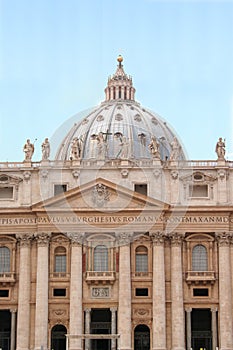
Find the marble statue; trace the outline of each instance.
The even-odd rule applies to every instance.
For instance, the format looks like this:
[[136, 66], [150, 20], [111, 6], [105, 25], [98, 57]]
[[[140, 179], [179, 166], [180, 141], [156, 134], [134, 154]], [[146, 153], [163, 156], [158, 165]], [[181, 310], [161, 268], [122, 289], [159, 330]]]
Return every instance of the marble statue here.
[[153, 136], [152, 135], [151, 140], [148, 146], [150, 151], [153, 158], [161, 159], [159, 148], [159, 142], [157, 141], [155, 136]]
[[120, 149], [117, 155], [117, 159], [119, 156], [119, 158], [124, 159], [128, 159], [129, 157], [129, 143], [126, 137], [127, 136], [123, 136], [120, 140], [121, 141], [119, 145], [120, 147]]
[[45, 139], [41, 146], [42, 148], [42, 160], [48, 160], [50, 155], [50, 144], [48, 138], [45, 138]]
[[218, 158], [218, 160], [225, 160], [225, 140], [223, 141], [221, 137], [220, 137], [217, 143], [216, 142], [216, 146], [215, 150], [217, 154]]
[[27, 140], [23, 148], [24, 154], [25, 152], [25, 157], [24, 161], [31, 161], [31, 159], [34, 153], [34, 144], [31, 143], [30, 139], [27, 139]]
[[81, 158], [82, 148], [82, 143], [81, 139], [80, 139], [77, 137], [75, 137], [72, 142], [70, 155], [70, 159], [72, 160], [76, 160]]
[[103, 133], [101, 132], [100, 131], [97, 137], [96, 136], [97, 142], [97, 158], [100, 159], [105, 159], [105, 158], [107, 151], [107, 145], [106, 138], [105, 138]]
[[176, 137], [175, 136], [171, 144], [172, 150], [170, 155], [170, 159], [171, 161], [175, 161], [179, 159], [180, 151], [180, 146]]

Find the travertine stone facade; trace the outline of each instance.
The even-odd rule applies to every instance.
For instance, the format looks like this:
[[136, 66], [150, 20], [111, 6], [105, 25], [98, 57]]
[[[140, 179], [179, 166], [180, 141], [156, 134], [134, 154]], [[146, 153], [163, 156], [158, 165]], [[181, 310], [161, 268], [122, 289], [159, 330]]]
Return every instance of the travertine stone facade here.
[[122, 57], [118, 57], [117, 71], [109, 80], [105, 90], [106, 100], [83, 118], [75, 123], [59, 145], [55, 159], [51, 160], [49, 141], [46, 137], [47, 153], [42, 156], [42, 161], [34, 162], [32, 153], [21, 162], [0, 163], [0, 349], [5, 350], [177, 350], [217, 350], [233, 350], [233, 278], [233, 161], [225, 161], [225, 147], [219, 139], [216, 160], [186, 160], [181, 145], [176, 136], [157, 114], [143, 108], [135, 100], [135, 91], [131, 77], [124, 73]]

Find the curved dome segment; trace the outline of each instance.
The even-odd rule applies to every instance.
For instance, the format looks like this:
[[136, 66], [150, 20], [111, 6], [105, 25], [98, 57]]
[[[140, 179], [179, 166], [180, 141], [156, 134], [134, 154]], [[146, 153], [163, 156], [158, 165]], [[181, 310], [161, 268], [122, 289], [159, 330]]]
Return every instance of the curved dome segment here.
[[57, 151], [56, 160], [63, 160], [90, 159], [126, 159], [157, 158], [163, 160], [170, 159], [174, 152], [174, 148], [179, 151], [176, 155], [176, 159], [184, 159], [184, 153], [175, 135], [161, 117], [154, 113], [140, 106], [140, 104], [134, 101], [134, 96], [135, 90], [132, 84], [132, 78], [127, 76], [123, 69], [122, 62], [123, 58], [119, 55], [118, 62], [119, 62], [116, 73], [108, 79], [108, 84], [105, 90], [106, 98], [102, 104], [88, 112], [82, 120], [75, 120], [73, 125], [63, 140]]

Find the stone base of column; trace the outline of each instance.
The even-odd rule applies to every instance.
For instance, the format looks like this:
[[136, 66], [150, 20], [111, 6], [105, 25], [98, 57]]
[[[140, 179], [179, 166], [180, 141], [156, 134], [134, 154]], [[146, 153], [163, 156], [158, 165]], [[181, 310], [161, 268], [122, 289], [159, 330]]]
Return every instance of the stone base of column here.
[[161, 347], [153, 347], [152, 350], [167, 350], [167, 348]]
[[173, 347], [170, 349], [175, 350], [186, 350], [185, 347]]
[[46, 347], [42, 346], [40, 347], [35, 347], [34, 350], [50, 350]]

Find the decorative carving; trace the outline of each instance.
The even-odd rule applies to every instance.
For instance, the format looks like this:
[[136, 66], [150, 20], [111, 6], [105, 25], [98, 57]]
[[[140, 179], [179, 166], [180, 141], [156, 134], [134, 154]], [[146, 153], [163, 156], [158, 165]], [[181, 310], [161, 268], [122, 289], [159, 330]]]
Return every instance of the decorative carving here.
[[42, 177], [45, 181], [47, 178], [49, 173], [48, 170], [44, 170], [46, 169], [40, 171], [41, 178]]
[[97, 207], [103, 207], [109, 199], [109, 193], [108, 188], [104, 185], [100, 183], [94, 186], [92, 193], [92, 198], [93, 204]]
[[220, 233], [216, 233], [216, 238], [219, 246], [221, 247], [225, 246], [229, 246], [231, 242], [232, 238], [232, 234], [229, 232], [222, 232]]
[[156, 179], [158, 179], [161, 175], [161, 171], [157, 169], [153, 171], [153, 174]]
[[127, 178], [129, 173], [129, 170], [127, 169], [123, 169], [122, 168], [121, 173], [122, 178]]
[[53, 312], [56, 316], [60, 316], [66, 314], [66, 311], [61, 309], [57, 309], [59, 310], [54, 310]]
[[74, 245], [79, 245], [77, 246], [82, 245], [84, 236], [82, 233], [78, 233], [70, 232], [71, 233], [67, 233], [68, 238], [71, 240], [71, 244]]
[[120, 245], [125, 245], [129, 244], [131, 240], [131, 236], [133, 236], [129, 233], [125, 233], [126, 232], [122, 233], [117, 233], [117, 238], [119, 246]]
[[162, 245], [164, 244], [165, 236], [164, 232], [162, 231], [159, 231], [155, 232], [151, 232], [150, 235], [154, 244], [157, 245]]
[[29, 181], [29, 180], [31, 176], [31, 172], [29, 171], [24, 171], [23, 174], [24, 180]]
[[80, 175], [80, 171], [76, 170], [74, 170], [73, 169], [72, 174], [75, 179], [78, 179]]
[[140, 308], [141, 309], [136, 309], [135, 312], [137, 315], [142, 316], [149, 315], [149, 310]]
[[171, 234], [170, 232], [169, 237], [171, 240], [171, 244], [175, 246], [180, 246], [182, 243], [184, 239], [184, 234], [176, 232], [172, 233]]
[[218, 178], [220, 178], [220, 180], [224, 180], [225, 177], [226, 179], [226, 170], [222, 169], [219, 169], [217, 173], [218, 174]]
[[178, 175], [179, 175], [178, 171], [174, 170], [171, 171], [171, 176], [173, 180], [174, 180], [178, 179]]
[[16, 234], [16, 237], [19, 242], [21, 247], [29, 247], [32, 239], [33, 238], [33, 234], [28, 233], [25, 233], [21, 234]]
[[91, 292], [91, 296], [94, 298], [109, 298], [110, 294], [110, 291], [108, 287], [100, 288], [94, 288], [96, 287], [92, 288]]
[[43, 232], [39, 233], [35, 236], [35, 238], [37, 241], [38, 246], [47, 246], [49, 242], [51, 235], [51, 233]]

